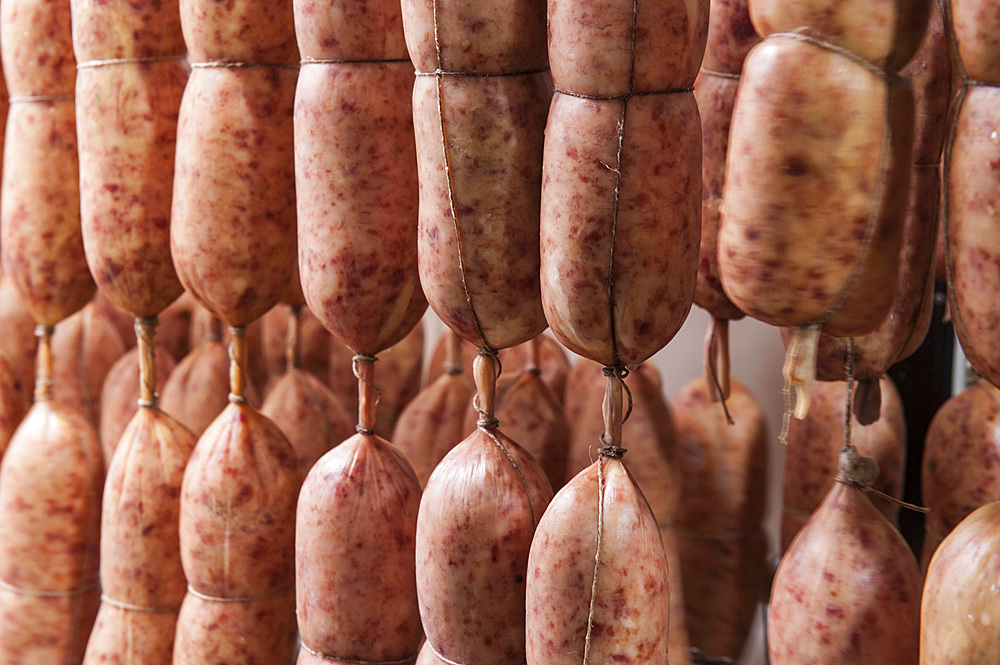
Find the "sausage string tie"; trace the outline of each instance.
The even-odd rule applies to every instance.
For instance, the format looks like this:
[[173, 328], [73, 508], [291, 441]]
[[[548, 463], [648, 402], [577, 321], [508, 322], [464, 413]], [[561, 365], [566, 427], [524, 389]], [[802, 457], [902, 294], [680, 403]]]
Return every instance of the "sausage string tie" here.
[[704, 68], [704, 67], [700, 69], [700, 73], [718, 78], [740, 81], [741, 75], [742, 74], [738, 73], [725, 72]]
[[157, 380], [155, 344], [156, 327], [158, 322], [156, 317], [149, 318], [136, 318], [134, 328], [138, 342], [138, 348], [140, 368], [140, 396], [138, 400], [138, 406], [147, 408], [156, 409], [158, 402], [158, 396], [155, 391]]
[[[492, 397], [488, 400], [488, 404], [482, 405], [480, 401], [480, 395], [482, 391], [477, 391], [473, 398], [473, 406], [479, 417], [477, 421], [477, 426], [485, 430], [496, 429], [499, 425], [499, 421], [494, 415], [492, 411]], [[491, 348], [485, 347], [480, 347], [477, 352], [480, 357], [490, 360], [494, 369], [494, 384], [492, 390], [495, 390], [495, 383], [502, 371], [502, 365], [497, 351]]]
[[[713, 316], [705, 341], [705, 363], [707, 378], [706, 383], [710, 400], [720, 402], [727, 424], [734, 425], [734, 421], [728, 408], [727, 403], [731, 389], [729, 359], [729, 320], [721, 319]], [[716, 366], [717, 360], [721, 360], [721, 381]]]
[[247, 404], [245, 393], [247, 360], [246, 326], [229, 326], [230, 338], [229, 349], [230, 361], [230, 385], [229, 402], [237, 404]]
[[16, 586], [0, 579], [0, 590], [4, 590], [24, 596], [46, 598], [70, 598], [80, 596], [100, 587], [99, 579], [94, 578], [72, 589], [59, 590], [32, 589]]
[[[429, 639], [425, 643], [430, 650], [434, 655], [436, 657], [447, 665], [464, 665], [464, 664], [452, 660], [442, 655], [434, 646]], [[525, 665], [526, 661], [525, 659], [524, 661], [520, 661], [520, 665]]]
[[114, 58], [93, 60], [77, 64], [77, 69], [96, 68], [119, 65], [130, 64], [149, 64], [165, 62], [187, 61], [187, 54], [181, 54], [179, 55], [149, 56], [145, 57]]
[[180, 606], [145, 606], [128, 603], [112, 599], [105, 595], [101, 595], [101, 601], [102, 603], [119, 609], [152, 613], [173, 613], [179, 611]]
[[223, 603], [243, 603], [273, 599], [293, 594], [295, 590], [294, 587], [288, 587], [271, 593], [254, 596], [240, 597], [222, 597], [214, 596], [200, 592], [188, 584], [187, 591], [190, 595], [205, 601]]
[[254, 68], [265, 68], [280, 69], [299, 70], [299, 63], [253, 63], [219, 60], [221, 61], [211, 61], [191, 63], [192, 69], [209, 69], [218, 68], [231, 69]]
[[[372, 373], [374, 363], [378, 360], [376, 356], [356, 352], [352, 359], [352, 370], [359, 383], [359, 422], [356, 428], [356, 432], [369, 436], [375, 435], [374, 427], [375, 413], [378, 405], [382, 398], [382, 393], [379, 387], [368, 378]], [[368, 394], [372, 390], [376, 396], [373, 404], [369, 405]]]
[[49, 400], [54, 397], [53, 370], [53, 361], [51, 349], [51, 338], [54, 333], [54, 326], [37, 325], [33, 334], [39, 338], [36, 365], [36, 380], [34, 394], [35, 402]]
[[418, 654], [414, 654], [400, 659], [390, 660], [375, 660], [346, 658], [329, 655], [313, 649], [308, 646], [304, 643], [301, 643], [301, 648], [308, 653], [323, 660], [340, 663], [347, 663], [353, 665], [408, 665], [415, 662]]
[[328, 65], [341, 64], [383, 64], [406, 63], [410, 62], [409, 58], [368, 59], [326, 59], [306, 58], [300, 61], [300, 65], [324, 64]]
[[8, 104], [27, 103], [48, 102], [71, 101], [75, 101], [75, 93], [67, 93], [65, 94], [49, 94], [12, 96], [8, 98]]

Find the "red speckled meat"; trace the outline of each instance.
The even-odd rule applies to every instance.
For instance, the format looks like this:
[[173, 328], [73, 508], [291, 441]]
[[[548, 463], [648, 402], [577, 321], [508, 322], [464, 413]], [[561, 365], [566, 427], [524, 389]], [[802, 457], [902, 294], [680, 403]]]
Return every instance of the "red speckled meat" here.
[[[701, 134], [696, 103], [691, 90], [703, 52], [708, 23], [708, 2], [651, 2], [556, 2], [549, 4], [549, 47], [555, 90], [546, 130], [541, 209], [542, 298], [547, 320], [558, 340], [574, 352], [606, 365], [636, 365], [651, 356], [671, 339], [686, 317], [693, 298], [698, 260], [700, 221]], [[604, 23], [587, 20], [593, 13], [608, 17]]]
[[858, 487], [836, 482], [820, 507], [786, 552], [773, 583], [768, 616], [768, 645], [771, 665], [838, 665], [844, 663], [878, 663], [882, 665], [917, 665], [921, 582], [921, 576], [912, 553], [900, 534], [875, 508]]

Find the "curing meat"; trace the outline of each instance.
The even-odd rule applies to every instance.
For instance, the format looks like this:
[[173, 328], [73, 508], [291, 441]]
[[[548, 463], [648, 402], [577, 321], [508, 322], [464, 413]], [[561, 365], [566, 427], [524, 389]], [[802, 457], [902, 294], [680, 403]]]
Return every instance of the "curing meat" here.
[[750, 19], [748, 8], [748, 0], [715, 0], [711, 3], [707, 41], [702, 65], [702, 75], [708, 73], [737, 75], [741, 72], [743, 63], [748, 53], [760, 39]]
[[[859, 380], [877, 382], [892, 365], [915, 351], [926, 335], [933, 306], [934, 256], [939, 214], [940, 179], [936, 166], [912, 168], [910, 192], [903, 232], [896, 291], [887, 317], [874, 331], [853, 339], [854, 357], [853, 365], [854, 376]], [[845, 377], [849, 342], [847, 338], [822, 335], [817, 353], [817, 378], [822, 381], [842, 381]]]
[[746, 0], [717, 0], [711, 3], [709, 30], [702, 69], [695, 83], [695, 94], [701, 118], [703, 155], [702, 164], [702, 225], [698, 274], [694, 298], [695, 303], [720, 319], [741, 319], [744, 313], [730, 301], [722, 289], [718, 271], [717, 240], [731, 118], [744, 59], [749, 51], [759, 40], [750, 21]]
[[304, 483], [298, 509], [297, 556], [298, 611], [303, 646], [298, 665], [365, 661], [414, 662], [422, 636], [417, 605], [414, 566], [415, 527], [420, 495], [419, 484], [407, 460], [382, 438], [359, 433], [342, 443], [318, 462]]
[[902, 68], [911, 58], [921, 42], [931, 0], [850, 0], [846, 2], [838, 0], [811, 0], [792, 2], [781, 0], [756, 0], [750, 4], [750, 17], [757, 32], [766, 37], [774, 33], [793, 31], [830, 42], [870, 62], [877, 67], [893, 72]]
[[[549, 114], [543, 170], [541, 239], [543, 300], [546, 316], [557, 338], [571, 350], [606, 365], [636, 365], [652, 355], [672, 337], [686, 317], [693, 297], [698, 258], [701, 135], [696, 103], [690, 91], [701, 60], [708, 26], [708, 3], [616, 3], [606, 11], [611, 30], [581, 21], [586, 5], [556, 2], [549, 6], [550, 56], [556, 93]], [[668, 238], [670, 242], [654, 243], [650, 238]], [[653, 201], [668, 201], [669, 207], [654, 205]]]
[[[210, 336], [197, 345], [188, 355], [179, 362], [164, 386], [161, 396], [160, 403], [163, 409], [200, 436], [208, 426], [226, 407], [229, 383], [229, 372], [230, 362], [226, 347], [218, 337]], [[253, 404], [261, 403], [256, 391], [249, 382], [245, 387], [248, 403]]]
[[0, 565], [0, 662], [12, 665], [43, 663], [74, 665], [80, 663], [99, 604], [98, 559], [104, 465], [100, 443], [89, 422], [74, 409], [55, 401], [50, 394], [36, 401], [12, 439], [0, 469]]
[[475, 394], [473, 382], [463, 369], [463, 349], [474, 348], [452, 332], [448, 332], [441, 340], [447, 343], [447, 359], [442, 362], [446, 370], [417, 395], [404, 409], [396, 423], [393, 440], [410, 462], [422, 487], [426, 485], [427, 480], [436, 466], [455, 445], [466, 438], [476, 424], [469, 428], [465, 427], [466, 412]]
[[297, 71], [282, 67], [198, 68], [196, 62], [182, 101], [177, 137], [177, 151], [171, 231], [171, 248], [175, 266], [182, 283], [204, 307], [231, 325], [245, 325], [265, 313], [278, 301], [292, 277], [295, 262], [294, 191], [292, 160], [292, 101]]
[[[298, 200], [300, 261], [305, 297], [316, 316], [344, 345], [367, 354], [396, 344], [412, 329], [427, 308], [417, 274], [417, 167], [410, 102], [413, 84], [412, 67], [406, 54], [399, 8], [387, 3], [369, 2], [371, 9], [358, 19], [348, 9], [331, 11], [326, 2], [309, 2], [299, 7], [299, 41], [305, 63], [296, 92], [296, 183]], [[369, 42], [348, 36], [353, 33], [374, 34], [379, 25], [388, 31]], [[351, 19], [363, 22], [365, 30], [345, 29]], [[338, 37], [328, 40], [323, 28]], [[331, 63], [329, 59], [353, 62]]]
[[535, 529], [553, 494], [543, 469], [527, 452], [497, 428], [493, 408], [494, 363], [487, 357], [480, 356], [473, 367], [481, 416], [478, 428], [446, 455], [427, 481], [418, 516], [416, 549], [417, 583], [421, 618], [429, 645], [439, 660], [459, 662], [481, 661], [486, 665], [515, 665], [523, 661], [525, 645], [525, 579], [528, 563], [528, 554]]
[[110, 462], [103, 501], [101, 544], [101, 582], [103, 598], [84, 661], [85, 665], [118, 662], [128, 665], [171, 665], [176, 619], [186, 589], [180, 554], [179, 531], [179, 499], [184, 471], [196, 441], [195, 434], [155, 408], [141, 408], [129, 423]]
[[1000, 614], [996, 600], [995, 580], [1000, 576], [1000, 559], [996, 554], [1000, 545], [1000, 503], [994, 502], [978, 509], [960, 523], [939, 548], [930, 564], [925, 582], [921, 610], [920, 665], [949, 665], [956, 662], [973, 663], [994, 663], [1000, 656]]
[[882, 663], [886, 665], [917, 665], [921, 580], [920, 572], [911, 551], [897, 530], [875, 509], [859, 487], [844, 481], [867, 483], [878, 470], [866, 466], [863, 480], [859, 475], [845, 476], [845, 465], [841, 465], [841, 480], [833, 485], [823, 503], [786, 552], [773, 583], [768, 616], [769, 661], [775, 665], [798, 665], [805, 662], [827, 665], [849, 662]]
[[[627, 445], [631, 477], [639, 486], [657, 521], [669, 564], [670, 580], [670, 613], [669, 645], [672, 654], [671, 663], [684, 664], [690, 646], [685, 621], [685, 608], [677, 540], [672, 525], [678, 509], [681, 487], [677, 474], [678, 456], [675, 427], [670, 408], [662, 394], [661, 379], [654, 366], [643, 363], [624, 379], [632, 394], [632, 413], [622, 428], [622, 436]], [[566, 411], [571, 427], [570, 449], [566, 477], [571, 479], [591, 466], [599, 454], [606, 427], [600, 407], [606, 391], [606, 380], [600, 365], [581, 359], [572, 369], [567, 383]]]
[[55, 397], [62, 402], [79, 410], [87, 417], [95, 431], [99, 431], [100, 401], [105, 378], [113, 365], [124, 353], [126, 348], [118, 333], [117, 328], [91, 304], [67, 319], [57, 328], [52, 340], [54, 384]]
[[718, 319], [738, 319], [743, 317], [743, 312], [731, 302], [723, 290], [719, 276], [717, 244], [720, 216], [724, 187], [725, 168], [731, 119], [739, 83], [738, 77], [718, 76], [703, 71], [696, 82], [695, 95], [701, 119], [703, 156], [702, 161], [702, 220], [699, 261], [694, 303], [705, 309]]
[[745, 64], [732, 127], [729, 159], [726, 174], [726, 199], [719, 236], [720, 273], [726, 293], [740, 309], [768, 324], [798, 326], [820, 321], [825, 332], [837, 335], [861, 335], [875, 328], [887, 314], [895, 288], [912, 141], [912, 96], [905, 82], [887, 77], [819, 43], [797, 36], [773, 36], [757, 47]]
[[[423, 364], [424, 331], [423, 322], [419, 322], [398, 344], [380, 352], [377, 363], [380, 393], [375, 430], [381, 436], [389, 436], [401, 411], [419, 393]], [[359, 406], [357, 380], [353, 370], [352, 351], [336, 340], [330, 343], [330, 365], [329, 384], [348, 412], [356, 412]]]
[[[498, 353], [505, 373], [515, 374], [525, 368], [531, 360], [534, 341], [538, 340], [540, 344], [536, 366], [541, 372], [541, 378], [562, 402], [565, 393], [568, 375], [570, 371], [570, 362], [565, 350], [551, 335], [544, 334]], [[445, 360], [448, 334], [440, 338], [431, 356], [424, 385], [429, 384], [446, 371], [448, 364]], [[465, 377], [472, 386], [471, 368], [476, 354], [476, 347], [468, 342], [461, 344], [461, 362], [451, 363], [455, 367], [461, 366]]]
[[77, 112], [81, 179], [80, 185], [83, 238], [89, 267], [102, 291], [119, 307], [138, 317], [155, 317], [182, 292], [170, 255], [170, 215], [178, 112], [188, 73], [176, 1], [135, 7], [128, 4], [102, 6], [92, 0], [73, 0], [74, 47], [80, 69], [77, 79]]
[[979, 506], [1000, 499], [1000, 471], [995, 463], [1000, 453], [1000, 390], [982, 379], [945, 403], [935, 415], [928, 430], [925, 443], [921, 484], [925, 504], [930, 510], [926, 519], [926, 535], [921, 562], [926, 566], [939, 543], [958, 523]]
[[499, 5], [464, 1], [430, 3], [407, 0], [402, 5], [406, 46], [418, 74], [413, 89], [413, 110], [420, 192], [418, 263], [421, 284], [430, 305], [447, 326], [475, 345], [499, 350], [522, 342], [540, 333], [546, 326], [539, 295], [538, 221], [543, 133], [551, 86], [546, 72], [544, 4], [523, 0]]
[[1000, 318], [996, 296], [1000, 283], [1000, 243], [995, 232], [994, 212], [1000, 207], [1000, 192], [996, 169], [983, 167], [1000, 162], [1000, 144], [993, 138], [997, 130], [997, 110], [1000, 106], [1000, 87], [973, 86], [967, 88], [957, 102], [960, 106], [953, 127], [953, 136], [945, 161], [946, 213], [946, 245], [950, 303], [956, 334], [968, 359], [982, 376], [995, 385], [1000, 384], [1000, 356], [993, 341]]
[[273, 386], [260, 411], [275, 423], [288, 438], [297, 455], [300, 472], [303, 478], [309, 470], [324, 453], [350, 436], [354, 425], [352, 418], [330, 389], [311, 373], [299, 367], [290, 367], [286, 372]]
[[273, 423], [245, 404], [231, 403], [206, 431], [193, 452], [183, 482], [180, 507], [180, 542], [182, 563], [189, 587], [178, 617], [174, 651], [175, 665], [200, 665], [204, 663], [245, 663], [255, 659], [271, 663], [291, 663], [295, 650], [294, 547], [295, 506], [300, 480], [295, 454], [287, 439]]
[[955, 46], [965, 74], [971, 81], [986, 82], [994, 86], [1000, 83], [1000, 34], [1000, 13], [995, 4], [986, 0], [952, 0], [949, 4]]
[[283, 376], [290, 365], [294, 364], [325, 380], [329, 373], [330, 341], [330, 334], [307, 308], [300, 308], [279, 305], [271, 310], [260, 319], [261, 353], [268, 377], [264, 392], [268, 394], [273, 384]]
[[[565, 480], [570, 438], [570, 426], [562, 404], [540, 377], [539, 371], [529, 367], [517, 374], [504, 376], [497, 381], [496, 416], [504, 424], [504, 432], [521, 446], [542, 466], [553, 488], [560, 488]], [[464, 431], [468, 433], [474, 431], [479, 415], [471, 404], [467, 410]]]
[[673, 539], [679, 554], [685, 601], [685, 621], [692, 645], [715, 657], [739, 658], [759, 604], [766, 597], [769, 572], [767, 566], [767, 540], [762, 526], [767, 486], [767, 446], [766, 427], [762, 408], [744, 386], [733, 380], [724, 411], [715, 391], [702, 377], [684, 387], [671, 404], [677, 433], [677, 455], [676, 470], [681, 498], [672, 520]]
[[573, 479], [556, 495], [539, 525], [529, 556], [527, 587], [527, 665], [578, 665], [582, 663], [614, 662], [667, 663], [667, 627], [670, 606], [667, 562], [655, 517], [621, 460], [601, 458]]
[[5, 168], [0, 207], [0, 237], [5, 271], [9, 272], [37, 323], [51, 326], [81, 308], [92, 297], [95, 288], [86, 265], [80, 227], [79, 181], [74, 98], [75, 64], [72, 47], [69, 1], [7, 0], [0, 7], [0, 40], [5, 77], [12, 103], [7, 120], [8, 139], [4, 147]]
[[[902, 238], [896, 291], [889, 314], [876, 330], [854, 340], [854, 376], [863, 381], [877, 381], [892, 364], [907, 357], [919, 347], [928, 329], [932, 309], [935, 255], [940, 215], [940, 186], [939, 167], [946, 126], [946, 114], [950, 93], [951, 69], [941, 7], [934, 1], [929, 25], [919, 50], [901, 74], [912, 78], [915, 100], [915, 128], [910, 187]], [[824, 381], [843, 380], [848, 340], [824, 335], [820, 340], [817, 361], [817, 378]]]
[[[418, 391], [424, 339], [419, 320], [426, 307], [417, 272], [417, 170], [410, 105], [412, 66], [406, 56], [399, 2], [377, 0], [343, 4], [322, 0], [307, 0], [295, 3], [295, 29], [303, 64], [295, 101], [295, 161], [299, 224], [299, 264], [305, 298], [318, 320], [338, 339], [330, 345], [330, 375], [353, 387], [343, 401], [358, 414], [356, 434], [319, 459], [303, 485], [297, 516], [296, 549], [297, 610], [302, 643], [298, 664], [381, 662], [413, 663], [422, 637], [416, 597], [414, 548], [420, 485], [406, 458], [375, 432], [390, 432], [402, 405]], [[347, 345], [353, 358], [342, 360]], [[409, 392], [399, 404], [392, 397]], [[383, 413], [375, 412], [384, 396]]]

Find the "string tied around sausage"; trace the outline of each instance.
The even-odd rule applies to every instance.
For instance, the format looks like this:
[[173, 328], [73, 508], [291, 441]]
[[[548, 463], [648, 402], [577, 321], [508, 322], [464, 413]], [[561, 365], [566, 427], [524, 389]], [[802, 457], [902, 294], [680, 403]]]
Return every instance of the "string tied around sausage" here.
[[98, 578], [93, 578], [86, 581], [80, 585], [71, 589], [61, 590], [35, 589], [17, 586], [0, 579], [0, 589], [13, 593], [24, 596], [44, 598], [70, 598], [77, 597], [92, 591], [100, 587], [100, 582]]
[[134, 329], [137, 338], [140, 370], [140, 396], [137, 403], [141, 407], [155, 409], [158, 404], [158, 396], [155, 389], [157, 381], [155, 344], [156, 328], [159, 320], [155, 316], [147, 318], [135, 318]]
[[302, 642], [301, 649], [316, 657], [326, 661], [356, 665], [409, 665], [415, 662], [419, 654], [417, 653], [399, 659], [387, 660], [367, 659], [349, 658], [330, 655], [314, 649]]
[[33, 332], [38, 339], [38, 344], [36, 364], [36, 380], [34, 392], [34, 398], [35, 402], [49, 400], [54, 397], [53, 366], [53, 361], [51, 349], [51, 338], [54, 333], [54, 326], [38, 325]]
[[375, 436], [375, 430], [365, 427], [360, 423], [356, 425], [356, 432], [368, 436]]
[[102, 594], [101, 599], [101, 603], [123, 610], [153, 613], [175, 613], [179, 611], [180, 606], [151, 606], [128, 603], [123, 601], [119, 601]]
[[244, 603], [272, 599], [294, 594], [295, 591], [294, 586], [284, 588], [271, 593], [253, 596], [233, 597], [226, 597], [214, 596], [197, 590], [189, 584], [186, 591], [191, 595], [204, 601], [223, 603]]
[[169, 55], [99, 59], [91, 60], [77, 64], [77, 70], [92, 68], [99, 68], [119, 65], [132, 64], [152, 64], [166, 62], [187, 61], [187, 54], [174, 54]]
[[245, 394], [247, 367], [247, 361], [246, 326], [229, 326], [230, 340], [229, 346], [230, 364], [230, 393], [228, 398], [230, 403], [239, 404], [247, 404], [247, 399]]
[[63, 93], [61, 94], [53, 94], [21, 95], [11, 96], [7, 99], [9, 104], [29, 103], [55, 102], [68, 101], [75, 101], [75, 93]]
[[[473, 398], [473, 406], [479, 417], [477, 424], [478, 427], [486, 430], [494, 429], [499, 426], [499, 421], [492, 412], [489, 404], [483, 405], [480, 399], [480, 393], [476, 393]], [[488, 346], [478, 348], [477, 353], [479, 356], [491, 362], [494, 369], [494, 374], [493, 378], [495, 390], [495, 384], [502, 372], [502, 364], [500, 360], [498, 351]], [[488, 398], [488, 402], [492, 402], [492, 398]]]
[[300, 69], [298, 63], [258, 63], [217, 60], [215, 61], [196, 62], [191, 64], [191, 69], [237, 69], [260, 68], [296, 70]]
[[305, 58], [300, 61], [300, 66], [321, 64], [326, 65], [357, 64], [386, 64], [409, 63], [411, 62], [409, 58], [362, 59], [327, 59]]

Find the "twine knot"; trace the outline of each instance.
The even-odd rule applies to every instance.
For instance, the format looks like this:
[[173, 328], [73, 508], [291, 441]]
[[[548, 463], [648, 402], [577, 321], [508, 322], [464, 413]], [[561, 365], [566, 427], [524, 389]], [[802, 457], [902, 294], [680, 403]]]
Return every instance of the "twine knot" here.
[[361, 434], [368, 436], [374, 436], [375, 432], [373, 429], [367, 428], [360, 424], [356, 425], [356, 431]]

